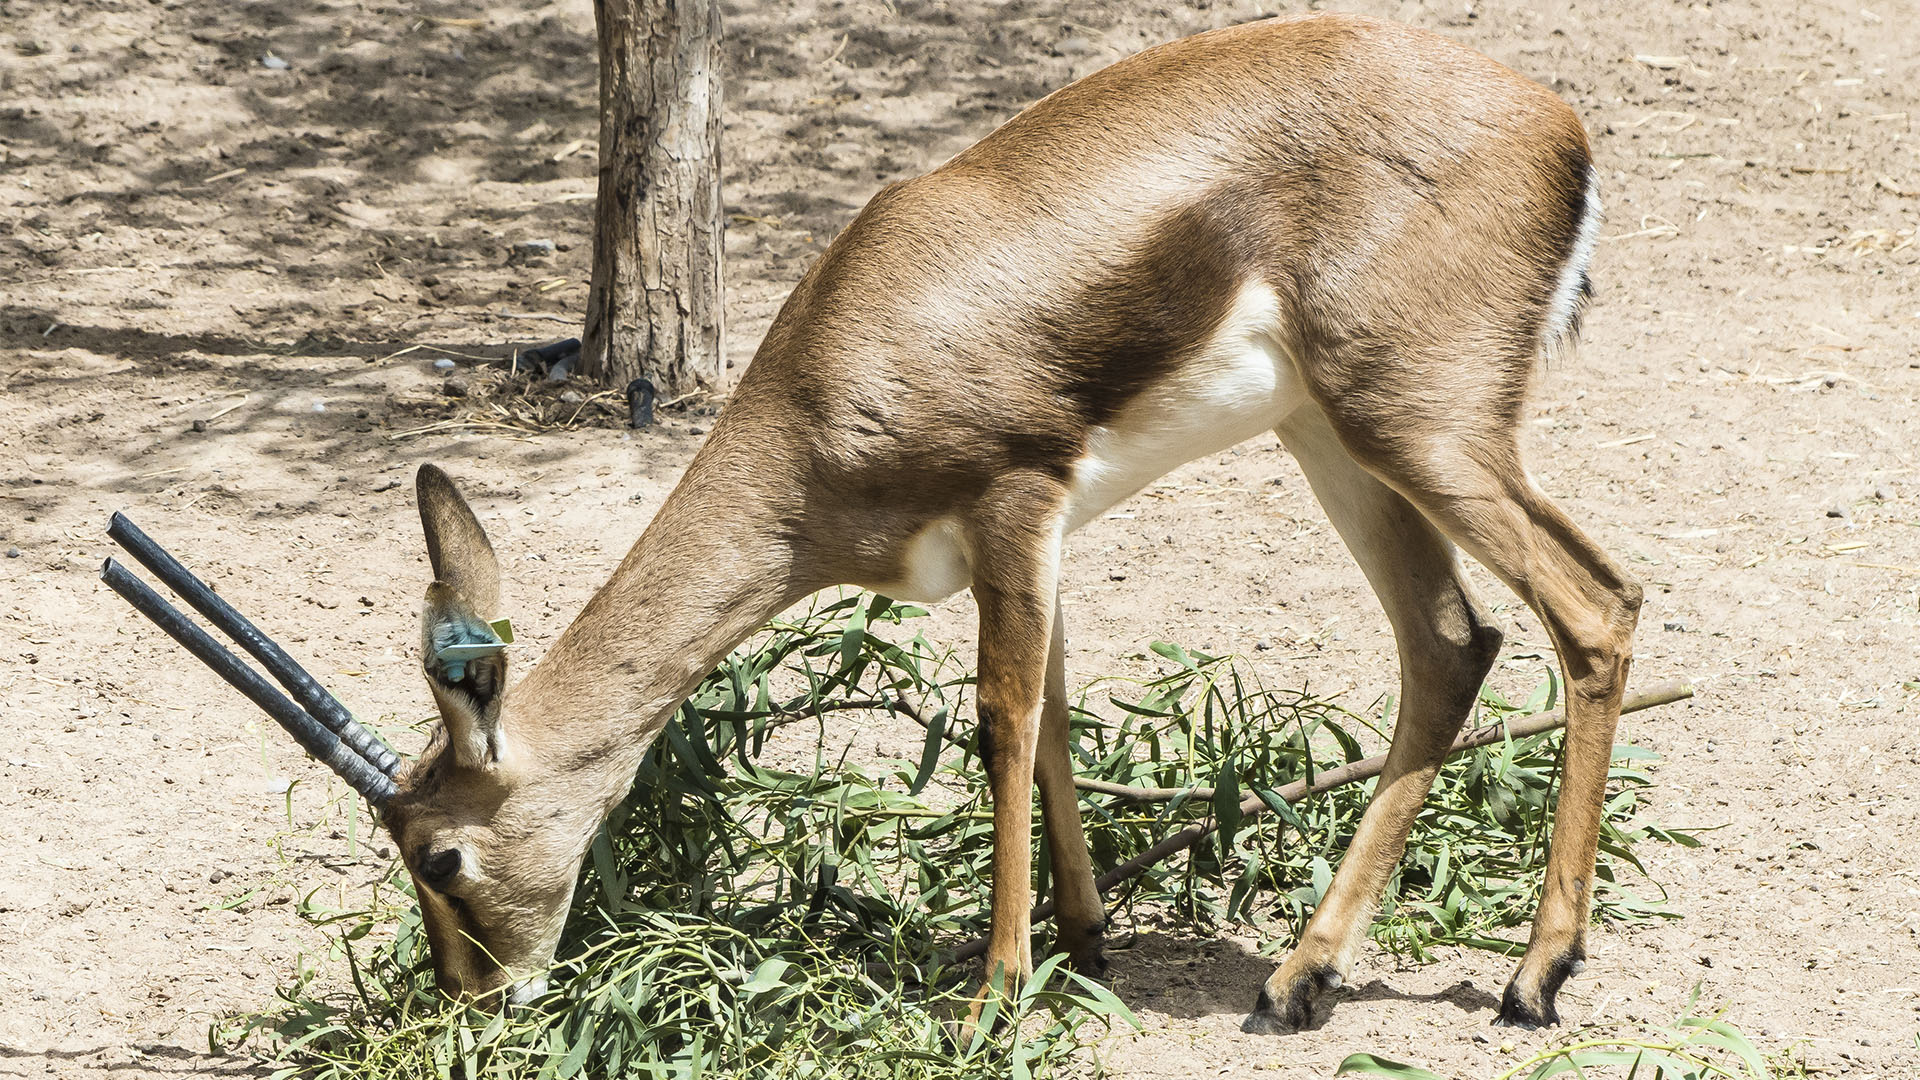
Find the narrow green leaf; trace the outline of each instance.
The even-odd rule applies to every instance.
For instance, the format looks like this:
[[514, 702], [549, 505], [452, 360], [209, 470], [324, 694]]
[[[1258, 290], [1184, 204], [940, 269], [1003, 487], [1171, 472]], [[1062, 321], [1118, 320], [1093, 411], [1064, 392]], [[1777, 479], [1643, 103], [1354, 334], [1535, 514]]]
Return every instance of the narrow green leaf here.
[[1448, 1080], [1440, 1075], [1424, 1069], [1368, 1053], [1353, 1053], [1343, 1059], [1334, 1076], [1361, 1075], [1387, 1077], [1396, 1080]]
[[946, 733], [949, 713], [942, 708], [929, 718], [918, 767], [908, 789], [910, 794], [919, 795], [934, 774], [938, 767]]

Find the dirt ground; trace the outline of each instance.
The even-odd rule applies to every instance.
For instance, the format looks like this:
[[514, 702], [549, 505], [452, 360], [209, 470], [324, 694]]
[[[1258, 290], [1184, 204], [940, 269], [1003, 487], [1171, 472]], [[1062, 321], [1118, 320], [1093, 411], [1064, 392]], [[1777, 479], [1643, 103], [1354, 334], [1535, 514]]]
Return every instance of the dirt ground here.
[[[475, 361], [568, 334], [585, 298], [596, 121], [591, 7], [583, 0], [519, 5], [0, 0], [0, 716], [0, 1077], [255, 1074], [251, 1063], [206, 1053], [211, 1018], [264, 1003], [325, 940], [295, 915], [297, 896], [336, 897], [378, 874], [383, 852], [347, 851], [344, 789], [97, 582], [108, 513], [126, 508], [370, 716], [418, 717], [430, 708], [416, 669], [416, 603], [428, 578], [407, 480], [419, 461], [438, 461], [464, 480], [502, 552], [517, 631], [537, 656], [637, 535], [699, 442], [702, 402], [634, 435], [610, 425], [541, 434], [451, 423], [474, 409], [442, 392]], [[1540, 483], [1648, 585], [1635, 682], [1690, 678], [1698, 698], [1628, 719], [1628, 736], [1659, 751], [1657, 819], [1708, 831], [1704, 848], [1642, 851], [1682, 920], [1593, 933], [1590, 969], [1561, 995], [1568, 1019], [1672, 1019], [1692, 986], [1751, 1032], [1834, 1076], [1920, 1074], [1920, 709], [1920, 273], [1919, 29], [1904, 3], [1631, 0], [1581, 5], [1446, 1], [1348, 5], [1438, 29], [1557, 89], [1592, 131], [1608, 212], [1583, 351], [1542, 374], [1524, 436]], [[729, 354], [737, 373], [803, 267], [882, 182], [925, 171], [1046, 91], [1153, 42], [1302, 5], [802, 0], [794, 5], [733, 4], [726, 42]], [[1387, 625], [1284, 452], [1270, 436], [1183, 469], [1075, 537], [1066, 578], [1074, 669], [1112, 673], [1159, 637], [1247, 655], [1265, 679], [1371, 701], [1396, 686]], [[1149, 1030], [1110, 1047], [1120, 1077], [1327, 1076], [1346, 1053], [1366, 1049], [1462, 1076], [1484, 1075], [1545, 1037], [1489, 1028], [1507, 961], [1451, 950], [1421, 967], [1370, 950], [1329, 1023], [1291, 1038], [1242, 1036], [1237, 1024], [1271, 965], [1247, 939], [1149, 938], [1114, 955], [1114, 984]], [[1480, 574], [1509, 631], [1500, 684], [1532, 686], [1549, 654], [1535, 620]], [[972, 615], [964, 598], [937, 612], [937, 634], [964, 643]]]

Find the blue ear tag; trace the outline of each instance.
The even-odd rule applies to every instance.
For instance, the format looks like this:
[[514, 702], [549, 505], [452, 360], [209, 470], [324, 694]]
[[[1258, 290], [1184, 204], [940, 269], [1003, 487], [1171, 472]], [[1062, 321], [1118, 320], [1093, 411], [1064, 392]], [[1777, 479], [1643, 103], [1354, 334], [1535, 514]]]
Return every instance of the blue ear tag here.
[[506, 619], [491, 624], [474, 621], [447, 628], [447, 637], [454, 639], [434, 650], [436, 659], [443, 669], [444, 678], [453, 683], [464, 679], [467, 661], [504, 652], [512, 638], [511, 628]]

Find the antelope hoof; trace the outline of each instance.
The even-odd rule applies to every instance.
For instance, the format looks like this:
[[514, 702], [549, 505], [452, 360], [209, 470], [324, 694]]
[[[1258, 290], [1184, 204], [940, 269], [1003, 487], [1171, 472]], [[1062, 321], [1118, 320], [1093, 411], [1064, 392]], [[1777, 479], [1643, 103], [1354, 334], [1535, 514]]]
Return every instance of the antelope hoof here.
[[[943, 1026], [951, 1044], [957, 1050], [966, 1051], [982, 1032], [980, 1023], [984, 1010], [987, 994], [992, 992], [990, 987], [984, 987], [975, 996], [966, 1011], [945, 1022]], [[990, 1030], [984, 1033], [991, 1037]]]
[[1061, 931], [1055, 944], [1055, 950], [1066, 954], [1071, 968], [1078, 973], [1097, 979], [1104, 979], [1109, 969], [1109, 962], [1104, 953], [1105, 937], [1105, 925], [1103, 921], [1078, 932]]
[[1317, 1004], [1326, 995], [1342, 986], [1344, 981], [1341, 974], [1328, 965], [1310, 969], [1280, 985], [1281, 993], [1276, 997], [1272, 991], [1275, 984], [1271, 981], [1261, 990], [1253, 1010], [1243, 1021], [1242, 1032], [1250, 1034], [1277, 1035], [1294, 1033], [1312, 1027]]
[[1557, 993], [1568, 978], [1584, 970], [1584, 955], [1576, 949], [1550, 963], [1544, 975], [1529, 989], [1525, 962], [1505, 989], [1499, 1013], [1494, 1021], [1495, 1025], [1532, 1029], [1558, 1025], [1561, 1021], [1556, 1006]]
[[[1004, 1005], [1016, 997], [1025, 979], [1031, 977], [1031, 971], [1025, 971], [1017, 978], [1009, 976], [999, 964], [989, 961], [989, 975], [973, 995], [966, 1012], [958, 1024], [955, 1041], [957, 1046], [964, 1048], [970, 1045], [982, 1027], [981, 1023], [989, 999], [997, 997]], [[1005, 1020], [1004, 1012], [985, 1033], [991, 1035]]]

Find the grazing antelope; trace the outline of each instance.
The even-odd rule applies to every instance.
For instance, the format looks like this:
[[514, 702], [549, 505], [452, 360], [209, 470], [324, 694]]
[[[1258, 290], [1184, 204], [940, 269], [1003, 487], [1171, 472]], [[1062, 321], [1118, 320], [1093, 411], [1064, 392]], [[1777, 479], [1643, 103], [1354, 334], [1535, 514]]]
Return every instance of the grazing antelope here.
[[417, 493], [434, 575], [423, 610], [426, 671], [444, 722], [416, 763], [398, 768], [383, 818], [417, 884], [440, 986], [451, 994], [532, 993], [552, 957], [587, 843], [672, 711], [727, 652], [782, 608], [836, 583], [929, 603], [971, 586], [980, 611], [977, 706], [995, 825], [987, 986], [1030, 970], [1031, 793], [1038, 784], [1057, 888], [1059, 948], [1083, 971], [1102, 971], [1104, 911], [1082, 831], [1070, 760], [1059, 580], [1065, 536], [1177, 465], [1273, 429], [1295, 457], [1391, 618], [1402, 667], [1402, 710], [1384, 774], [1338, 874], [1296, 948], [1261, 990], [1246, 1029], [1277, 1032], [1310, 1024], [1317, 998], [1345, 979], [1443, 755], [1468, 713], [1502, 638], [1456, 564], [1455, 544], [1493, 571], [1539, 614], [1562, 660], [1568, 693], [1564, 776], [1540, 909], [1499, 1019], [1529, 1026], [1556, 1022], [1555, 993], [1581, 967], [1603, 794], [1641, 592], [1529, 479], [1518, 448], [1519, 414], [1537, 358], [1574, 334], [1599, 215], [1587, 141], [1574, 112], [1545, 89], [1460, 45], [1382, 20], [1329, 15], [1235, 26], [1154, 48], [1050, 95], [932, 173], [879, 192], [797, 284], [709, 438], [633, 549], [538, 665], [513, 684], [486, 623], [501, 614], [498, 564], [478, 521], [442, 471], [423, 466]]

